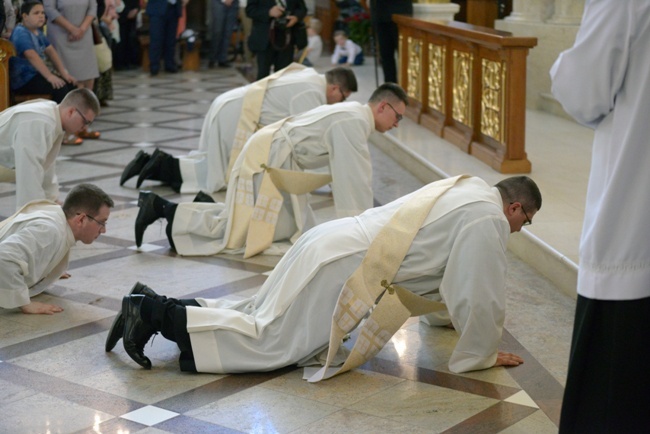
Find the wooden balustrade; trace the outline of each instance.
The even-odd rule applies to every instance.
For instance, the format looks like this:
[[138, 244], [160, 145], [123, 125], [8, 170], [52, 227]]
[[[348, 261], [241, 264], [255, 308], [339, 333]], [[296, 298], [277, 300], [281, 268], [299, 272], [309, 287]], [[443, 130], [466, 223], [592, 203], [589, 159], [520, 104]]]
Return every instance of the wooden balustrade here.
[[532, 167], [525, 150], [526, 82], [526, 58], [529, 50], [538, 43], [535, 37], [514, 37], [510, 33], [458, 22], [428, 22], [405, 16], [392, 15], [399, 28], [399, 83], [407, 92], [410, 100], [406, 115], [485, 163], [502, 173], [529, 173]]

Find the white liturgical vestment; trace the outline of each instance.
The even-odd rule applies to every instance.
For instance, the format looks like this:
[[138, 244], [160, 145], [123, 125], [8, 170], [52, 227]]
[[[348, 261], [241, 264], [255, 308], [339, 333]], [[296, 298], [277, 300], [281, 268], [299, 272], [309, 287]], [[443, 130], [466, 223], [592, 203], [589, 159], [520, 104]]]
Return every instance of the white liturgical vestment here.
[[650, 37], [650, 2], [639, 0], [620, 2], [591, 1], [586, 3], [584, 16], [573, 47], [561, 54], [551, 69], [553, 93], [565, 110], [579, 122], [595, 129], [583, 227], [580, 244], [580, 263], [578, 279], [578, 293], [585, 297], [601, 300], [631, 300], [650, 297], [650, 231], [646, 230], [650, 206], [648, 187], [650, 183], [650, 78], [650, 58], [647, 54]]
[[[198, 151], [191, 152], [189, 156], [179, 158], [182, 180], [181, 193], [196, 193], [201, 190], [207, 192], [216, 192], [223, 189], [227, 186], [226, 176], [238, 122], [242, 109], [242, 103], [249, 85], [226, 92], [214, 100], [205, 118], [200, 138]], [[268, 83], [261, 109], [260, 119], [256, 121], [260, 127], [268, 125], [292, 115], [303, 113], [326, 103], [326, 80], [324, 75], [318, 74], [312, 67], [301, 70], [289, 71]]]
[[64, 135], [58, 105], [54, 101], [34, 100], [12, 107], [0, 112], [0, 165], [6, 168], [15, 169], [16, 175], [16, 206], [17, 210], [30, 201], [45, 199], [55, 201], [58, 197], [59, 190], [55, 170], [55, 160], [59, 153]]
[[[411, 194], [381, 207], [370, 209], [358, 216], [324, 223], [305, 233], [279, 262], [256, 296], [238, 301], [219, 299], [196, 299], [203, 307], [187, 307], [188, 326], [198, 372], [229, 373], [273, 370], [291, 364], [310, 364], [321, 359], [328, 346], [332, 316], [340, 293], [345, 283], [361, 262], [371, 241]], [[438, 199], [419, 230], [393, 281], [411, 292], [446, 303], [451, 321], [460, 335], [449, 362], [450, 371], [461, 372], [489, 368], [495, 364], [505, 315], [506, 244], [511, 229], [503, 212], [503, 204], [499, 191], [478, 178], [468, 178], [461, 181]]]
[[67, 270], [69, 249], [75, 244], [75, 238], [60, 205], [46, 201], [36, 201], [25, 206], [19, 213], [0, 223], [0, 308], [13, 308], [30, 304], [30, 297], [37, 295], [57, 280]]
[[[327, 169], [333, 178], [331, 184], [335, 208], [338, 216], [350, 216], [358, 214], [373, 206], [371, 163], [367, 141], [374, 128], [374, 118], [370, 107], [355, 102], [321, 106], [304, 114], [289, 118], [273, 136], [267, 166], [298, 171]], [[182, 255], [212, 255], [220, 252], [227, 246], [238, 181], [238, 173], [249, 146], [245, 146], [233, 168], [225, 203], [180, 203], [176, 210], [172, 228], [172, 236], [177, 252]], [[294, 239], [315, 224], [313, 213], [308, 203], [308, 194], [292, 195], [283, 192], [284, 201], [278, 214], [274, 237], [274, 241]], [[256, 175], [253, 190], [257, 194], [260, 177]]]

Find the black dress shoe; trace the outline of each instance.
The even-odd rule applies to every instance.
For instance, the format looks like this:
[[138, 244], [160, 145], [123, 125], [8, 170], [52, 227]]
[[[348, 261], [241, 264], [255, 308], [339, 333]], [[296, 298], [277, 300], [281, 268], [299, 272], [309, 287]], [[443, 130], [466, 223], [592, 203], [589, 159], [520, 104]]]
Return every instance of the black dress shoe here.
[[144, 165], [139, 173], [139, 176], [136, 185], [139, 189], [143, 181], [147, 179], [158, 180], [160, 179], [160, 168], [162, 161], [170, 155], [156, 148], [147, 163]]
[[152, 157], [141, 149], [136, 155], [136, 157], [128, 163], [123, 172], [121, 176], [120, 182], [120, 186], [133, 177], [140, 174], [140, 173], [149, 160]]
[[173, 67], [169, 68], [165, 68], [165, 71], [168, 73], [174, 74], [179, 72], [179, 68], [177, 67]]
[[158, 195], [148, 191], [141, 191], [139, 195], [138, 204], [140, 208], [135, 223], [135, 238], [137, 247], [141, 247], [144, 232], [148, 226], [163, 216], [159, 215], [156, 211], [154, 205], [154, 201]]
[[228, 62], [220, 62], [218, 63], [219, 67], [224, 68], [228, 68], [232, 66], [232, 64]]
[[123, 344], [126, 352], [135, 362], [146, 369], [151, 369], [152, 365], [150, 359], [145, 356], [143, 351], [144, 347], [151, 337], [155, 334], [155, 330], [149, 325], [142, 320], [140, 313], [141, 306], [144, 295], [139, 294], [137, 295], [124, 296], [122, 304], [122, 314], [124, 318], [124, 323]]
[[214, 203], [215, 201], [211, 196], [207, 194], [202, 191], [199, 191], [193, 200], [193, 202], [201, 202]]
[[[124, 332], [124, 318], [121, 311], [115, 317], [108, 334], [105, 345], [105, 351], [110, 352], [122, 337]], [[158, 295], [154, 290], [139, 282], [137, 282], [132, 288], [128, 295], [141, 294], [151, 298], [156, 298]]]

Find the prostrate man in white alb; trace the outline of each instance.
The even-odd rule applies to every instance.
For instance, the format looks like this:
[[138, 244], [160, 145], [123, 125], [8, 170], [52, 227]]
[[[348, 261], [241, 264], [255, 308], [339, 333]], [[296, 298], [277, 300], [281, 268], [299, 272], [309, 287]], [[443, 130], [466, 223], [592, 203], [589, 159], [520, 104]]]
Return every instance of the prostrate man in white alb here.
[[[305, 113], [279, 121], [256, 132], [248, 141], [233, 167], [225, 203], [203, 203], [189, 202], [176, 205], [152, 193], [141, 192], [139, 202], [140, 209], [135, 224], [136, 245], [140, 246], [146, 227], [161, 217], [168, 219], [167, 234], [171, 245], [180, 255], [214, 255], [226, 249], [236, 253], [243, 249], [246, 258], [265, 251], [275, 241], [294, 240], [316, 223], [307, 194], [322, 185], [330, 183], [337, 217], [356, 215], [373, 206], [371, 162], [367, 142], [372, 131], [385, 132], [398, 125], [406, 109], [407, 95], [397, 84], [387, 83], [375, 90], [367, 104], [351, 102], [322, 106]], [[285, 172], [278, 175], [278, 169], [286, 170], [291, 180], [284, 181]]]
[[[449, 369], [456, 373], [485, 369], [495, 366], [516, 366], [524, 361], [517, 355], [498, 352], [505, 316], [506, 249], [509, 235], [530, 223], [542, 204], [541, 192], [529, 177], [519, 176], [505, 179], [492, 187], [477, 177], [457, 177], [436, 182], [384, 206], [371, 209], [358, 216], [323, 223], [304, 234], [280, 261], [256, 295], [240, 301], [209, 299], [176, 300], [157, 295], [151, 288], [138, 284], [123, 300], [122, 309], [107, 337], [106, 350], [110, 351], [122, 336], [127, 354], [145, 369], [152, 366], [142, 349], [153, 333], [160, 331], [164, 337], [177, 343], [181, 351], [181, 370], [210, 373], [229, 373], [267, 371], [291, 365], [320, 365], [324, 359], [331, 366], [339, 365], [347, 357], [338, 345], [369, 312], [350, 357], [339, 373], [356, 367], [373, 357], [410, 316], [420, 316], [433, 326], [453, 325], [460, 336], [449, 361]], [[309, 381], [319, 381], [332, 375], [328, 370], [322, 370]]]
[[67, 94], [60, 104], [45, 100], [36, 100], [17, 105], [0, 112], [0, 182], [16, 182], [16, 210], [31, 201], [44, 199], [56, 201], [59, 193], [55, 170], [55, 161], [59, 153], [62, 141], [66, 134], [75, 134], [91, 124], [100, 111], [99, 101], [89, 89], [75, 89]]
[[141, 150], [125, 169], [120, 180], [121, 186], [130, 178], [138, 176], [136, 185], [138, 189], [144, 180], [158, 180], [183, 193], [216, 192], [227, 187], [229, 172], [247, 140], [258, 129], [290, 116], [300, 114], [322, 105], [343, 102], [352, 93], [357, 91], [357, 82], [354, 74], [349, 68], [337, 67], [322, 74], [298, 64], [293, 64], [279, 72], [249, 85], [228, 91], [215, 99], [205, 118], [200, 138], [198, 151], [191, 152], [189, 156], [176, 158], [156, 148], [151, 156]]
[[69, 252], [78, 240], [89, 245], [101, 234], [106, 232], [106, 224], [114, 201], [103, 191], [93, 184], [81, 184], [74, 187], [68, 194], [62, 206], [50, 201], [33, 201], [26, 205], [16, 214], [0, 223], [0, 307], [5, 309], [20, 308], [23, 313], [51, 314], [63, 311], [62, 307], [29, 300], [42, 292], [66, 272]]

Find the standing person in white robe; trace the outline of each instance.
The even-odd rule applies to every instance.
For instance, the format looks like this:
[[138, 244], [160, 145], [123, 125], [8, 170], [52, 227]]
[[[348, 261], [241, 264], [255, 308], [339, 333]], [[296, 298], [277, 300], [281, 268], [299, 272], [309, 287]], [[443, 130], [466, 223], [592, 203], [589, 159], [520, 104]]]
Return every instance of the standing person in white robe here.
[[644, 432], [650, 428], [650, 373], [646, 367], [650, 358], [650, 232], [647, 228], [647, 217], [650, 213], [650, 197], [647, 192], [650, 181], [650, 58], [647, 54], [650, 43], [650, 2], [643, 0], [616, 1], [612, 0], [586, 1], [583, 18], [574, 46], [561, 54], [551, 69], [553, 94], [568, 112], [580, 123], [595, 129], [590, 172], [581, 240], [577, 291], [578, 295], [568, 374], [559, 427], [561, 433]]
[[59, 193], [55, 169], [55, 161], [59, 153], [62, 141], [66, 134], [74, 134], [89, 125], [99, 113], [100, 105], [94, 94], [89, 89], [77, 89], [68, 93], [59, 105], [52, 101], [40, 100], [29, 101], [9, 108], [0, 113], [0, 182], [16, 182], [16, 210], [31, 201], [43, 199], [56, 201]]
[[5, 309], [20, 308], [23, 313], [42, 314], [52, 314], [64, 310], [58, 306], [29, 300], [46, 289], [66, 272], [69, 252], [78, 240], [89, 245], [101, 234], [106, 232], [106, 224], [114, 201], [103, 191], [93, 184], [81, 184], [74, 187], [67, 195], [63, 206], [44, 200], [30, 202], [10, 218], [0, 222], [0, 307]]
[[340, 103], [333, 106], [322, 106], [303, 114], [289, 118], [264, 128], [253, 135], [246, 145], [233, 168], [225, 203], [183, 203], [176, 205], [152, 193], [141, 192], [139, 202], [140, 209], [135, 224], [136, 244], [140, 247], [146, 226], [163, 217], [168, 220], [167, 233], [171, 245], [180, 255], [214, 255], [226, 249], [233, 251], [244, 248], [244, 258], [260, 253], [270, 246], [272, 241], [295, 240], [304, 231], [315, 225], [315, 219], [308, 202], [308, 194], [291, 194], [281, 190], [276, 196], [260, 193], [269, 174], [261, 165], [272, 168], [286, 169], [300, 173], [322, 168], [329, 169], [334, 203], [338, 217], [357, 215], [373, 205], [371, 164], [367, 141], [372, 131], [385, 132], [398, 125], [406, 109], [407, 95], [397, 84], [388, 83], [377, 88], [366, 105], [355, 102]]
[[[122, 337], [129, 356], [146, 368], [152, 365], [143, 352], [144, 345], [154, 332], [161, 331], [163, 336], [178, 343], [181, 350], [181, 369], [213, 373], [229, 373], [267, 371], [294, 364], [307, 365], [322, 362], [330, 344], [341, 344], [331, 338], [330, 327], [341, 303], [347, 300], [350, 279], [365, 262], [379, 261], [379, 267], [369, 276], [378, 282], [386, 278], [393, 286], [400, 285], [406, 292], [437, 300], [446, 311], [425, 319], [429, 324], [442, 326], [452, 324], [460, 336], [449, 362], [450, 371], [462, 372], [523, 363], [518, 356], [498, 351], [505, 315], [506, 246], [509, 235], [529, 223], [541, 206], [541, 195], [535, 183], [528, 176], [506, 178], [493, 188], [477, 177], [452, 178], [434, 183], [384, 206], [371, 209], [358, 216], [331, 221], [317, 226], [303, 235], [276, 266], [256, 296], [240, 301], [214, 299], [176, 300], [157, 295], [153, 290], [140, 284], [123, 301], [123, 307], [107, 337], [107, 351]], [[407, 219], [397, 238], [401, 240], [407, 232], [410, 237], [400, 246], [402, 254], [391, 264], [384, 266], [385, 253], [375, 254], [376, 244], [382, 242], [382, 234], [398, 214]], [[377, 298], [373, 294], [371, 303], [362, 310], [357, 304], [341, 318], [360, 312], [350, 329], [355, 327]], [[383, 245], [392, 256], [399, 241], [389, 240]], [[435, 191], [444, 193], [436, 200], [425, 197]], [[339, 357], [333, 357], [333, 364], [341, 361]], [[380, 299], [390, 298], [386, 292]], [[377, 350], [389, 339], [389, 334]]]
[[247, 140], [258, 129], [290, 116], [300, 114], [322, 105], [342, 102], [357, 90], [357, 81], [351, 69], [343, 67], [334, 68], [321, 75], [314, 70], [294, 63], [279, 72], [249, 85], [231, 90], [221, 95], [214, 100], [205, 118], [200, 138], [198, 151], [192, 151], [188, 156], [176, 158], [158, 149], [150, 155], [141, 150], [126, 167], [119, 182], [121, 186], [129, 179], [138, 175], [137, 188], [145, 179], [162, 181], [181, 193], [218, 192], [227, 186], [229, 172]]

